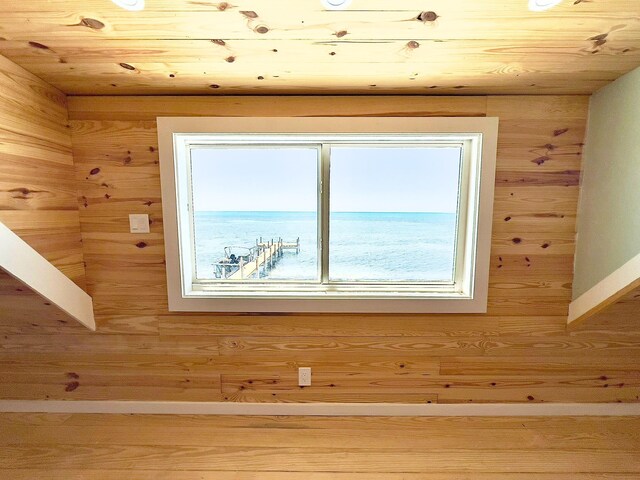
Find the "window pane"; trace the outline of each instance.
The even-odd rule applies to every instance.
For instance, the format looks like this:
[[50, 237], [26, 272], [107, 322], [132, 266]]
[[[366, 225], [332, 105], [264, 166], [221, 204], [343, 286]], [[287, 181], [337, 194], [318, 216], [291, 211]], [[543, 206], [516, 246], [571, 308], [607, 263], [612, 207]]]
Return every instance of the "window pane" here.
[[336, 281], [453, 282], [454, 274], [460, 174], [462, 149], [457, 147], [345, 147], [332, 147], [331, 154], [330, 228], [330, 243], [329, 278]]
[[278, 146], [242, 147], [238, 146], [210, 147], [203, 146], [191, 150], [196, 270], [196, 277], [201, 280], [256, 281], [318, 280], [318, 249], [317, 218], [318, 149], [314, 147], [293, 148]]

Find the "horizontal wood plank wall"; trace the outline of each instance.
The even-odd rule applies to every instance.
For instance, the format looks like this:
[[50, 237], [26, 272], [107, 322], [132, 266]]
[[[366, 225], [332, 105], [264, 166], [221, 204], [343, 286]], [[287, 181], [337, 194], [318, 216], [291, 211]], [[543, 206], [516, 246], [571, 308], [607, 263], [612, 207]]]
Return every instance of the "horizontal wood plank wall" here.
[[0, 268], [0, 324], [10, 324], [14, 325], [27, 324], [32, 324], [44, 317], [50, 322], [57, 322], [60, 324], [66, 324], [76, 322], [73, 318], [46, 299], [37, 294], [21, 281], [7, 273], [7, 272]]
[[[89, 292], [94, 297], [99, 333], [91, 335], [78, 328], [41, 322], [37, 325], [7, 326], [0, 355], [0, 394], [3, 398], [100, 399], [289, 402], [636, 402], [640, 393], [640, 333], [630, 317], [617, 324], [591, 323], [569, 333], [565, 327], [571, 288], [576, 206], [588, 98], [579, 96], [499, 97], [480, 97], [71, 97], [70, 104], [74, 156], [81, 199], [81, 222]], [[284, 115], [374, 115], [411, 116], [445, 115], [500, 116], [500, 128], [489, 306], [487, 315], [248, 315], [180, 314], [167, 312], [162, 219], [155, 117], [164, 115], [255, 116]], [[152, 223], [149, 235], [128, 234], [128, 213], [149, 213]], [[297, 366], [312, 366], [314, 386], [302, 389], [296, 386]]]
[[469, 418], [237, 417], [117, 415], [0, 414], [0, 477], [13, 480], [30, 480], [42, 478], [50, 480], [368, 480], [384, 478], [390, 480], [634, 480], [640, 475], [639, 437], [640, 417], [550, 418]]
[[65, 95], [0, 55], [0, 220], [80, 286], [84, 288], [85, 280], [77, 200], [77, 186], [75, 181]]

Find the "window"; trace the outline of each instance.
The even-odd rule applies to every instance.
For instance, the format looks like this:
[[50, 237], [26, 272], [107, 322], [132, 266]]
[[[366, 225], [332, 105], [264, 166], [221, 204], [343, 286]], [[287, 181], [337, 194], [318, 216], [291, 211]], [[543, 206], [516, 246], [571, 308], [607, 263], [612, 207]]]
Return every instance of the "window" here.
[[248, 119], [158, 118], [170, 310], [201, 311], [480, 312], [486, 310], [486, 303], [497, 119], [378, 118], [374, 119], [297, 118]]

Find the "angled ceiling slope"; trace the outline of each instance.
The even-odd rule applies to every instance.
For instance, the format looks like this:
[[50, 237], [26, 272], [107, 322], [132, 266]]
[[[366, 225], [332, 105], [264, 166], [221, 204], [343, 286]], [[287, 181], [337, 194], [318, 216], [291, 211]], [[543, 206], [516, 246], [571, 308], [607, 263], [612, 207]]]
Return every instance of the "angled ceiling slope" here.
[[41, 320], [57, 320], [65, 323], [69, 320], [74, 320], [92, 330], [96, 329], [93, 311], [93, 305], [91, 297], [3, 224], [0, 223], [0, 294], [0, 321], [22, 321], [37, 322]]

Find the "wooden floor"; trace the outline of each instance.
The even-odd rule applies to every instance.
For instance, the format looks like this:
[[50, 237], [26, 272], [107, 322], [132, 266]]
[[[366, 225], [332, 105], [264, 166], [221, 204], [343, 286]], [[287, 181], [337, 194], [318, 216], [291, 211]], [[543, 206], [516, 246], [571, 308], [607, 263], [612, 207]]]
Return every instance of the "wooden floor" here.
[[592, 417], [474, 418], [454, 417], [429, 418], [403, 417], [253, 417], [105, 415], [1, 414], [0, 422], [0, 479], [79, 479], [194, 480], [198, 479], [337, 480], [382, 478], [394, 480], [487, 480], [640, 479], [640, 417]]

